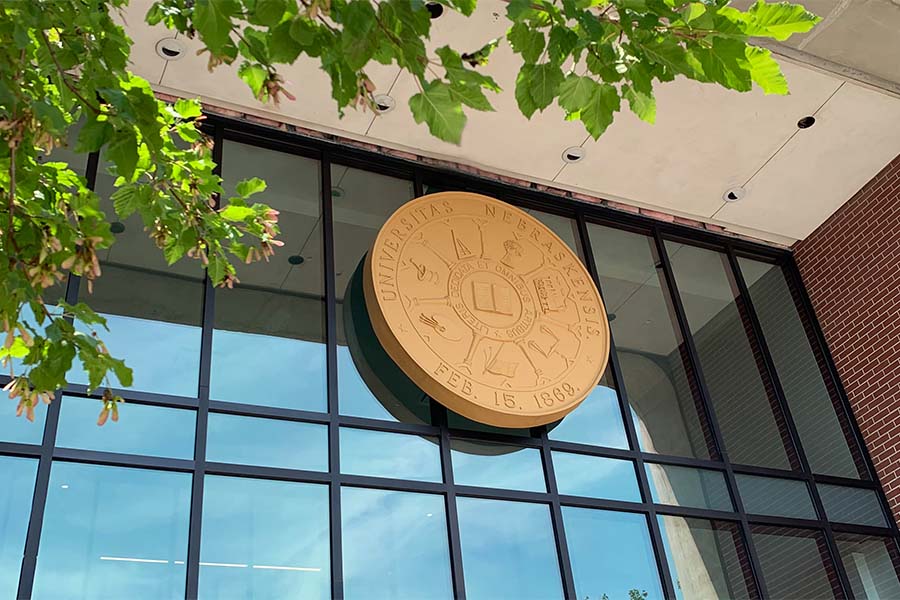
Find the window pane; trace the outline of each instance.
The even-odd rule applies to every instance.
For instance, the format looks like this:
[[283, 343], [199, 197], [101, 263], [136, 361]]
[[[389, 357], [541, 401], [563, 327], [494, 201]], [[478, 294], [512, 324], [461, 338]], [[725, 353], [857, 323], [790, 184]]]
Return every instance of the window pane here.
[[900, 554], [897, 549], [896, 542], [888, 538], [871, 537], [835, 532], [835, 538], [839, 553], [849, 579], [854, 596], [859, 600], [885, 600], [891, 598], [900, 598]]
[[622, 418], [618, 398], [607, 369], [597, 388], [582, 403], [577, 409], [568, 415], [548, 433], [550, 439], [606, 447], [628, 449], [628, 443]]
[[[88, 294], [84, 279], [81, 283], [79, 300], [89, 302], [94, 310], [106, 317], [109, 330], [97, 330], [112, 355], [123, 359], [133, 371], [133, 384], [130, 389], [179, 396], [196, 397], [198, 392], [203, 286], [198, 272], [195, 279], [168, 272], [150, 270], [143, 265], [144, 254], [121, 257], [117, 254], [130, 246], [132, 241], [147, 234], [140, 228], [130, 229], [119, 235], [116, 243], [107, 252], [107, 257], [102, 264], [103, 274], [93, 285], [93, 294]], [[68, 376], [70, 383], [87, 384], [89, 378], [76, 360]], [[76, 321], [76, 328], [87, 333], [91, 331], [86, 325]], [[125, 264], [114, 262], [121, 258], [133, 261]], [[162, 251], [153, 246], [154, 256]], [[114, 385], [121, 386], [113, 376]]]
[[855, 442], [845, 433], [850, 431], [848, 416], [841, 407], [834, 383], [826, 373], [824, 359], [812, 346], [808, 335], [809, 325], [797, 310], [793, 292], [779, 266], [742, 258], [738, 260], [744, 276], [782, 387], [799, 434], [802, 446], [814, 472], [854, 478], [865, 476], [866, 472], [861, 453]]
[[5, 402], [4, 410], [0, 410], [0, 441], [7, 442], [33, 444], [42, 444], [43, 435], [47, 412], [47, 407], [43, 405], [36, 407], [34, 413], [35, 421], [31, 422], [26, 419], [24, 414], [20, 417], [15, 416], [17, 402]]
[[817, 484], [817, 488], [821, 498], [828, 519], [835, 522], [884, 527], [888, 526], [877, 495], [874, 490], [862, 489], [823, 484]]
[[639, 490], [634, 466], [632, 461], [555, 451], [552, 454], [555, 475], [559, 493], [565, 495], [581, 496], [635, 502], [641, 502], [641, 495]]
[[328, 471], [328, 437], [327, 426], [323, 425], [262, 418], [256, 418], [216, 413], [210, 413], [209, 418], [206, 457], [208, 461], [319, 471]]
[[658, 519], [670, 572], [679, 600], [712, 599], [722, 599], [741, 600], [759, 597], [750, 567], [750, 561], [737, 523], [660, 515]]
[[[453, 599], [444, 496], [373, 489], [342, 487], [341, 494], [342, 545], [344, 596], [347, 600], [362, 599]], [[379, 548], [373, 552], [373, 541], [377, 542]]]
[[0, 456], [0, 597], [9, 598], [16, 597], [28, 525], [37, 469], [37, 460], [23, 458]]
[[204, 486], [203, 520], [200, 561], [199, 596], [207, 598], [331, 598], [328, 489], [326, 485], [238, 478], [206, 476]]
[[133, 600], [184, 597], [191, 488], [191, 474], [57, 462], [52, 467], [36, 572], [33, 599], [56, 598], [68, 600], [78, 598], [126, 598]]
[[347, 428], [340, 428], [341, 473], [347, 474], [438, 482], [442, 481], [442, 477], [438, 439], [429, 437]]
[[103, 404], [98, 399], [69, 396], [63, 396], [60, 410], [59, 427], [56, 440], [56, 447], [188, 459], [194, 459], [194, 438], [196, 426], [196, 411], [184, 410], [127, 403], [121, 403], [118, 407], [120, 422], [101, 427], [96, 424]]
[[548, 227], [552, 231], [568, 246], [573, 250], [578, 257], [584, 260], [578, 233], [576, 221], [568, 217], [561, 216], [532, 209], [527, 209], [526, 212]]
[[817, 519], [816, 513], [806, 483], [802, 481], [736, 474], [735, 479], [746, 513], [809, 519]]
[[[338, 307], [341, 312], [346, 308], [343, 303], [348, 285], [362, 258], [370, 249], [382, 225], [395, 210], [414, 197], [412, 181], [385, 176], [340, 165], [332, 165], [332, 199], [334, 215], [335, 263], [335, 272]], [[399, 420], [396, 411], [390, 411], [381, 403], [389, 400], [376, 397], [363, 382], [346, 347], [348, 343], [341, 322], [349, 317], [338, 319], [339, 362], [338, 367], [339, 387], [339, 404], [341, 414], [389, 420]], [[403, 415], [415, 421], [420, 421], [418, 410], [415, 415]], [[427, 418], [429, 410], [424, 405], [422, 409]]]
[[562, 597], [562, 591], [556, 545], [548, 505], [458, 497], [457, 502], [464, 575], [467, 599], [476, 600], [527, 600], [550, 600]]
[[645, 515], [571, 507], [563, 507], [562, 512], [575, 585], [576, 597], [582, 598], [600, 599], [606, 597], [613, 599], [643, 598], [647, 600], [660, 600], [663, 596]]
[[776, 599], [821, 599], [842, 597], [836, 572], [829, 558], [825, 539], [821, 532], [812, 530], [788, 529], [753, 525], [752, 530], [753, 544], [759, 559], [763, 577], [769, 596]]
[[785, 469], [800, 468], [788, 435], [773, 387], [766, 373], [762, 354], [751, 345], [752, 330], [746, 310], [733, 282], [727, 256], [723, 253], [666, 241], [667, 250], [708, 389], [731, 462]]
[[541, 455], [539, 449], [522, 447], [463, 439], [451, 439], [451, 450], [454, 484], [542, 492], [546, 491]]
[[649, 482], [652, 498], [655, 503], [715, 510], [732, 511], [733, 507], [723, 472], [680, 466], [644, 463]]
[[591, 245], [600, 278], [600, 283], [614, 338], [628, 399], [636, 422], [641, 450], [651, 452], [710, 459], [713, 439], [702, 417], [702, 404], [693, 378], [687, 353], [680, 337], [666, 288], [651, 239], [647, 236], [589, 224]]
[[258, 175], [267, 181], [267, 189], [254, 197], [279, 211], [280, 240], [285, 244], [271, 260], [238, 267], [239, 289], [217, 291], [211, 368], [210, 397], [215, 400], [316, 411], [327, 411], [324, 330], [324, 284], [320, 213], [321, 199], [318, 161], [288, 154], [226, 141], [223, 150], [224, 189], [228, 192], [242, 179]]

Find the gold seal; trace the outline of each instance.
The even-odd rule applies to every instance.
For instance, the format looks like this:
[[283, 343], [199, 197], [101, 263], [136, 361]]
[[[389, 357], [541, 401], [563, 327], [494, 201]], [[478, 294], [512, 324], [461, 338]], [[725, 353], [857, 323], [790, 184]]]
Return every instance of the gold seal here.
[[450, 409], [470, 419], [494, 426], [517, 428], [553, 423], [575, 409], [593, 390], [605, 370], [609, 349], [609, 328], [601, 297], [579, 258], [558, 236], [526, 212], [492, 198], [467, 192], [444, 192], [417, 198], [398, 209], [382, 227], [366, 259], [363, 285], [366, 304], [377, 338], [393, 360], [424, 391]]

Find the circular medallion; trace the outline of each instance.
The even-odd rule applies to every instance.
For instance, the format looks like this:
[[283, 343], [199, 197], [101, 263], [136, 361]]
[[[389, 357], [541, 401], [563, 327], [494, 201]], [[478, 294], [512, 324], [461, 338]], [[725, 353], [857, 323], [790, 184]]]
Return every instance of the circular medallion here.
[[609, 330], [604, 306], [587, 271], [575, 253], [550, 229], [523, 211], [495, 199], [473, 193], [445, 192], [417, 198], [398, 209], [383, 226], [366, 258], [363, 287], [368, 311], [376, 336], [388, 354], [413, 381], [436, 400], [465, 417], [489, 425], [520, 428], [552, 423], [566, 415], [593, 391], [605, 369], [609, 350]]

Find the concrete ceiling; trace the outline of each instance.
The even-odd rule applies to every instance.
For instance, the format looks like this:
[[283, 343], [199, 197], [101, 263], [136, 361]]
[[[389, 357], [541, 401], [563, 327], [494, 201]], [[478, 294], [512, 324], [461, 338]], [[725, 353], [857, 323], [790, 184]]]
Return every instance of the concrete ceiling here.
[[[900, 151], [900, 9], [899, 0], [808, 0], [807, 6], [827, 18], [811, 33], [776, 47], [792, 93], [785, 97], [764, 96], [758, 89], [744, 95], [682, 79], [657, 87], [658, 123], [648, 126], [626, 111], [597, 142], [590, 140], [579, 123], [566, 122], [556, 106], [528, 121], [519, 113], [512, 93], [516, 58], [505, 44], [496, 51], [487, 69], [506, 91], [492, 99], [497, 112], [470, 112], [461, 147], [444, 143], [430, 136], [424, 127], [415, 124], [405, 101], [416, 91], [414, 82], [395, 68], [377, 65], [368, 73], [380, 91], [396, 98], [398, 108], [381, 116], [349, 110], [343, 120], [338, 117], [327, 77], [312, 61], [302, 59], [283, 72], [298, 100], [277, 106], [258, 104], [231, 68], [223, 67], [209, 74], [197, 40], [183, 40], [189, 49], [181, 60], [166, 62], [154, 52], [155, 43], [172, 32], [142, 23], [150, 0], [134, 0], [125, 20], [134, 42], [133, 69], [162, 91], [202, 99], [210, 103], [423, 155], [474, 165], [482, 169], [723, 225], [733, 231], [787, 244], [807, 236]], [[506, 30], [504, 1], [480, 0], [476, 14], [468, 20], [448, 10], [434, 24], [431, 47], [450, 43], [461, 49], [474, 49]], [[564, 148], [581, 145], [588, 151], [582, 163], [567, 165], [560, 159]], [[723, 192], [734, 186], [746, 187], [746, 197], [737, 203], [723, 202]], [[798, 130], [796, 121], [808, 115], [817, 117], [813, 128]]]

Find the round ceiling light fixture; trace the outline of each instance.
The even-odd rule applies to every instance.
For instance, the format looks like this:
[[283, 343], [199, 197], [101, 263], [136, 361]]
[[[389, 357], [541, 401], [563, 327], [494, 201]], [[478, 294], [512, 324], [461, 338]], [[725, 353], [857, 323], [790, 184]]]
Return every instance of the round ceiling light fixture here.
[[331, 192], [332, 198], [340, 198], [344, 196], [344, 190], [342, 187], [338, 186], [334, 186], [331, 188]]
[[580, 162], [586, 155], [585, 149], [579, 146], [572, 146], [563, 151], [562, 156], [563, 161], [570, 164]]
[[724, 193], [722, 197], [725, 202], [735, 202], [739, 201], [744, 198], [746, 194], [746, 190], [742, 187], [734, 187], [729, 189]]
[[156, 43], [156, 51], [159, 56], [165, 60], [170, 61], [178, 60], [184, 56], [186, 51], [185, 47], [182, 42], [174, 38], [163, 38]]
[[396, 104], [395, 100], [390, 96], [386, 94], [379, 94], [374, 97], [374, 102], [378, 113], [383, 114], [387, 113], [394, 109]]
[[303, 264], [305, 261], [304, 257], [298, 254], [289, 256], [287, 260], [288, 260], [289, 264], [296, 266]]
[[444, 8], [442, 4], [438, 2], [428, 2], [425, 6], [429, 13], [431, 19], [437, 19], [443, 14]]
[[807, 129], [811, 127], [816, 123], [816, 117], [809, 115], [811, 116], [806, 116], [800, 119], [797, 123], [797, 127], [800, 129]]
[[122, 222], [116, 221], [111, 223], [110, 224], [110, 229], [111, 233], [116, 234], [122, 234], [125, 230], [125, 226]]

